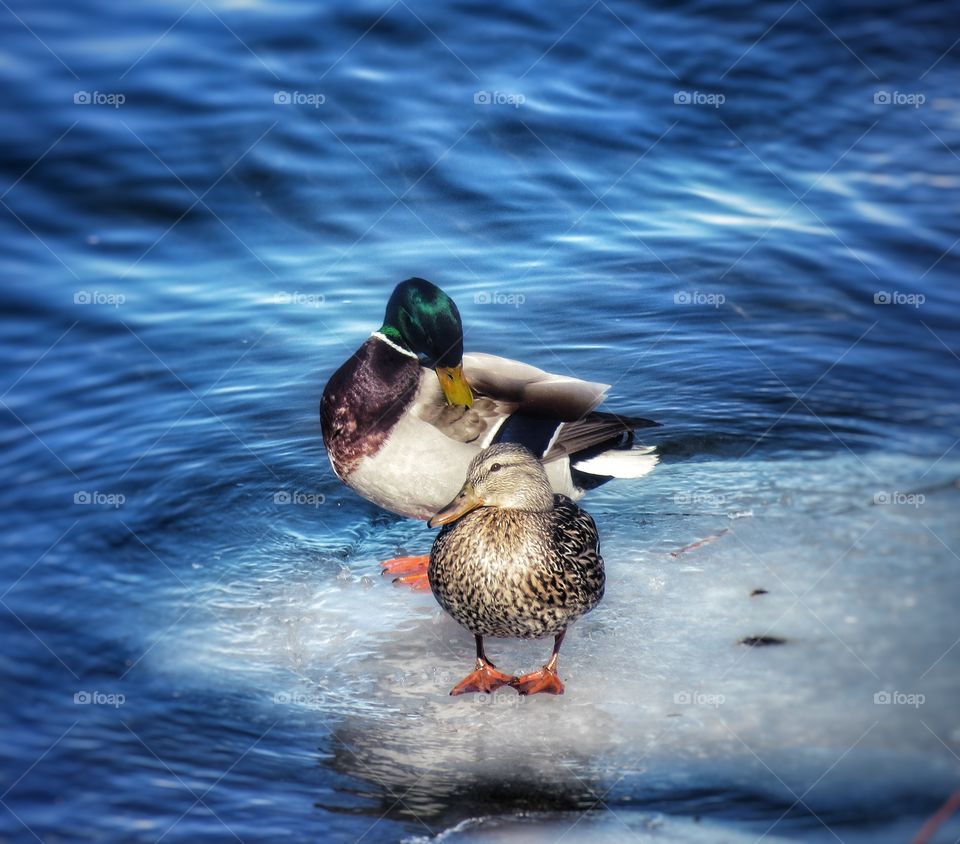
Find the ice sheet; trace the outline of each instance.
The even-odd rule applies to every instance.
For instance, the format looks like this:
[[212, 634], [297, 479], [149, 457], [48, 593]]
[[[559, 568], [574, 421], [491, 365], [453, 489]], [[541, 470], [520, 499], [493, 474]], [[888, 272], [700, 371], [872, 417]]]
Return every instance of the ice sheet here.
[[[367, 783], [387, 814], [457, 823], [494, 803], [527, 812], [658, 811], [669, 817], [723, 815], [732, 805], [775, 835], [802, 836], [869, 817], [882, 824], [925, 814], [934, 795], [948, 793], [960, 780], [958, 561], [948, 546], [958, 539], [958, 465], [876, 454], [790, 461], [720, 461], [664, 465], [637, 490], [613, 483], [584, 502], [598, 522], [608, 574], [607, 595], [599, 608], [571, 629], [560, 658], [565, 696], [521, 699], [512, 690], [450, 699], [448, 689], [472, 667], [472, 637], [441, 612], [430, 595], [400, 590], [378, 576], [377, 561], [399, 552], [426, 552], [432, 536], [421, 524], [380, 518], [360, 522], [350, 542], [295, 526], [278, 525], [258, 548], [240, 549], [234, 540], [220, 558], [203, 561], [208, 580], [194, 597], [204, 610], [174, 629], [147, 657], [155, 669], [248, 693], [263, 706], [327, 734], [336, 769]], [[488, 652], [505, 671], [532, 670], [549, 655], [550, 642], [489, 641]], [[706, 828], [687, 823], [669, 829], [669, 840], [710, 840]], [[459, 831], [469, 840], [500, 840], [500, 836], [472, 826]], [[750, 647], [740, 643], [747, 637], [783, 638], [784, 644]], [[638, 815], [639, 840], [664, 838]], [[528, 840], [520, 823], [508, 840]], [[680, 549], [705, 538], [712, 541], [681, 553]]]

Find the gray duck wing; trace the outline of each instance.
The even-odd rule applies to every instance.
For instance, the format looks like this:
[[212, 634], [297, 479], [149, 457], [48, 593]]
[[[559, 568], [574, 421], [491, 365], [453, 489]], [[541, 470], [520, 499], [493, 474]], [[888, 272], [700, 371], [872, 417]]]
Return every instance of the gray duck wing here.
[[607, 385], [583, 381], [575, 378], [553, 374], [524, 363], [488, 354], [468, 353], [463, 356], [464, 373], [475, 394], [472, 408], [450, 407], [445, 401], [436, 376], [428, 369], [422, 369], [418, 393], [412, 408], [414, 415], [458, 442], [475, 443], [482, 448], [492, 444], [503, 425], [515, 415], [522, 420], [532, 416], [539, 422], [535, 436], [544, 440], [541, 448], [512, 431], [507, 440], [523, 442], [540, 455], [563, 423], [582, 418], [597, 406], [608, 389]]

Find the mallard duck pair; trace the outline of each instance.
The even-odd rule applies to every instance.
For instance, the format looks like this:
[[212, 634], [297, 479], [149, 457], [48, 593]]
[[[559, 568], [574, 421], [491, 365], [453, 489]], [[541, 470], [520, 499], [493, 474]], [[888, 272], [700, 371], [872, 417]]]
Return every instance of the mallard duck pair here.
[[[430, 527], [444, 525], [433, 546], [428, 569], [429, 583], [438, 602], [460, 624], [476, 636], [476, 667], [449, 693], [489, 692], [508, 684], [522, 695], [541, 693], [563, 694], [564, 688], [556, 669], [560, 646], [568, 626], [596, 606], [603, 596], [605, 577], [594, 520], [565, 495], [553, 493], [544, 467], [528, 449], [516, 444], [498, 444], [483, 450], [471, 461], [464, 484], [453, 500], [430, 519]], [[539, 670], [517, 677], [499, 672], [485, 654], [483, 636], [519, 638], [555, 637], [550, 660]]]
[[[451, 297], [425, 279], [411, 278], [397, 285], [388, 302], [383, 323], [328, 380], [320, 405], [321, 426], [328, 455], [336, 475], [364, 498], [400, 515], [428, 520], [456, 494], [473, 459], [487, 446], [506, 441], [521, 444], [542, 461], [551, 489], [574, 500], [612, 478], [639, 478], [651, 471], [659, 461], [652, 447], [635, 444], [633, 430], [657, 425], [650, 420], [595, 411], [610, 387], [550, 373], [506, 358], [485, 354], [464, 354], [461, 316]], [[427, 555], [388, 560], [385, 569], [411, 585], [427, 589]]]

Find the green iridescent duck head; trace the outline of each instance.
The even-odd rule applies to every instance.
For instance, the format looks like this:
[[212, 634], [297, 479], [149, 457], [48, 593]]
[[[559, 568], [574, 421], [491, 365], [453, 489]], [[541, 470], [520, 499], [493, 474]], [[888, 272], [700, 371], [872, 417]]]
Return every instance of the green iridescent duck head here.
[[447, 402], [451, 405], [470, 407], [473, 399], [472, 392], [464, 376], [462, 367], [463, 347], [463, 330], [459, 312], [453, 300], [437, 286], [424, 279], [415, 277], [405, 280], [396, 286], [387, 304], [383, 323], [380, 332], [402, 348], [416, 355], [422, 364], [435, 370]]

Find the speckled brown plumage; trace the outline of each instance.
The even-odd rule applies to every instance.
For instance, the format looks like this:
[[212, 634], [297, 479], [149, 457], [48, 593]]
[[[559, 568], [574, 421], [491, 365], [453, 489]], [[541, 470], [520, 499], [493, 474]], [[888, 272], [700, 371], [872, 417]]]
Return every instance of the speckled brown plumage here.
[[[501, 443], [482, 450], [470, 463], [464, 483], [456, 496], [430, 519], [430, 526], [446, 525], [433, 544], [427, 573], [429, 584], [438, 602], [457, 622], [475, 635], [476, 668], [450, 691], [450, 695], [492, 691], [506, 684], [522, 695], [543, 693], [564, 694], [564, 685], [557, 673], [558, 654], [568, 626], [596, 606], [603, 596], [605, 579], [597, 531], [593, 519], [567, 496], [553, 494], [544, 466], [531, 451], [521, 445]], [[524, 638], [555, 637], [551, 658], [538, 670], [519, 676], [504, 675], [485, 655], [483, 637]]]
[[431, 588], [441, 606], [461, 625], [476, 635], [501, 637], [538, 638], [557, 634], [597, 605], [603, 596], [605, 579], [597, 532], [593, 518], [565, 496], [555, 495], [553, 509], [546, 512], [529, 512], [483, 506], [444, 528], [433, 545], [428, 573]]

